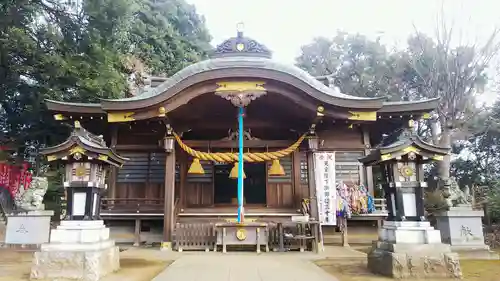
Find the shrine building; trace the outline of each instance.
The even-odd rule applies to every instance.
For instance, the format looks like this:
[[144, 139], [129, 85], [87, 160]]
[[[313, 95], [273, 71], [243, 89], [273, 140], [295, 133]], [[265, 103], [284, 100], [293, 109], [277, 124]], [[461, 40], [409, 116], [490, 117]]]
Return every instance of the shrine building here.
[[[135, 226], [135, 241], [140, 243], [140, 234], [159, 229], [159, 242], [175, 242], [175, 229], [183, 224], [202, 223], [235, 220], [237, 207], [237, 173], [236, 166], [238, 150], [238, 107], [243, 108], [244, 186], [243, 194], [246, 220], [269, 222], [288, 220], [294, 216], [306, 214], [313, 218], [319, 218], [313, 154], [317, 152], [334, 152], [334, 180], [352, 186], [363, 186], [374, 199], [378, 212], [385, 212], [384, 201], [375, 191], [372, 167], [365, 167], [357, 161], [386, 139], [397, 137], [397, 133], [411, 121], [428, 116], [438, 105], [438, 99], [413, 102], [405, 101], [391, 102], [384, 97], [364, 98], [342, 93], [335, 87], [330, 87], [297, 67], [274, 61], [270, 49], [239, 32], [237, 36], [229, 39], [218, 45], [209, 59], [190, 65], [170, 77], [157, 79], [135, 96], [113, 100], [104, 99], [99, 103], [75, 103], [47, 100], [46, 105], [58, 121], [72, 123], [77, 120], [86, 130], [96, 135], [102, 135], [108, 147], [127, 160], [121, 168], [112, 166], [101, 205], [101, 216], [109, 225], [127, 223]], [[353, 214], [353, 219], [370, 219], [370, 214]]]

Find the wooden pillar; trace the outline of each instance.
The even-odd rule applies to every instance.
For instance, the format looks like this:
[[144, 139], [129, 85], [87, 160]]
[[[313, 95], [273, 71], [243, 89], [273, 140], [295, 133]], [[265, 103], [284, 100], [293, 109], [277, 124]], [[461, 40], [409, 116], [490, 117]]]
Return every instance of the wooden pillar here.
[[[114, 166], [111, 166], [110, 170], [109, 179], [109, 189], [108, 196], [106, 197], [112, 198], [116, 198], [116, 185], [118, 170], [118, 168]], [[118, 126], [117, 124], [113, 124], [111, 128], [111, 140], [110, 147], [111, 149], [115, 149], [117, 144], [118, 138]]]
[[174, 210], [175, 194], [175, 148], [174, 150], [166, 154], [165, 184], [164, 203], [164, 222], [163, 237], [161, 247], [162, 250], [172, 250], [172, 242], [173, 232], [175, 221]]
[[348, 238], [348, 232], [347, 219], [348, 218], [344, 217], [340, 219], [342, 220], [341, 236], [341, 243], [343, 247], [349, 247]]
[[186, 206], [185, 193], [186, 184], [187, 178], [188, 165], [188, 161], [187, 154], [183, 152], [185, 151], [180, 151], [179, 158], [179, 169], [179, 186], [180, 184], [179, 191], [179, 204], [182, 209]]
[[319, 220], [318, 206], [316, 190], [315, 176], [314, 169], [314, 155], [312, 151], [307, 151], [308, 175], [309, 196], [310, 200], [310, 216], [314, 219]]
[[[364, 170], [365, 170], [365, 180], [364, 185], [365, 183], [367, 187], [369, 192], [373, 197], [374, 195], [374, 187], [373, 174], [373, 170], [372, 166], [366, 166]], [[369, 135], [369, 132], [365, 125], [362, 127], [363, 139], [363, 143], [365, 147], [365, 155], [369, 155], [371, 151], [371, 147]]]
[[301, 180], [300, 175], [301, 171], [300, 162], [300, 153], [298, 150], [294, 151], [292, 155], [293, 166], [293, 187], [294, 201], [295, 199], [294, 206], [296, 208], [300, 208], [301, 206], [302, 197], [304, 196], [302, 193], [301, 184]]

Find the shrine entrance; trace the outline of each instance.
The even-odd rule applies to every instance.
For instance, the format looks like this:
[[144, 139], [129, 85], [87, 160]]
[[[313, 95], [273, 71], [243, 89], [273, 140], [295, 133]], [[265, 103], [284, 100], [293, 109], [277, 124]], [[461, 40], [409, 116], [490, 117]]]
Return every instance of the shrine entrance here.
[[[245, 163], [245, 171], [246, 177], [244, 180], [244, 200], [246, 204], [259, 205], [266, 205], [266, 163]], [[236, 199], [237, 197], [237, 180], [229, 177], [233, 164], [216, 164], [214, 167], [214, 204], [219, 205], [225, 205], [229, 204], [233, 205], [237, 205]]]

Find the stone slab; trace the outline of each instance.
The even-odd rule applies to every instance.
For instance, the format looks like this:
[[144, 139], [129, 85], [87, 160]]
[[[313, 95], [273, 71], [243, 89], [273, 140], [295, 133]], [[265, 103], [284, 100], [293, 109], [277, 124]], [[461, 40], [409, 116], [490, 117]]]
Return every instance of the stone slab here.
[[472, 250], [483, 249], [489, 250], [489, 248], [485, 245], [482, 220], [484, 213], [483, 211], [472, 210], [470, 207], [452, 207], [449, 211], [440, 213], [436, 216], [438, 229], [441, 231], [443, 243], [447, 243], [458, 249], [468, 249]]
[[458, 254], [454, 253], [435, 253], [432, 255], [428, 255], [417, 252], [396, 253], [375, 248], [367, 255], [368, 263], [368, 267], [372, 272], [397, 279], [422, 278], [420, 279], [431, 278], [461, 278], [462, 274], [459, 262]]
[[450, 217], [483, 217], [484, 215], [484, 211], [482, 210], [475, 210], [464, 208], [452, 208], [448, 211], [447, 211], [436, 214], [437, 217], [447, 216]]
[[33, 210], [31, 211], [21, 212], [13, 214], [6, 214], [7, 217], [14, 217], [31, 216], [46, 216], [50, 217], [54, 215], [54, 211], [50, 210]]
[[105, 227], [104, 221], [100, 220], [93, 220], [95, 221], [89, 220], [88, 221], [82, 220], [63, 220], [58, 227], [58, 228], [63, 229], [92, 229], [101, 228]]
[[120, 266], [119, 255], [119, 251], [118, 247], [115, 246], [96, 251], [74, 251], [68, 250], [54, 251], [43, 251], [35, 253], [30, 275], [30, 279], [35, 280], [39, 279], [52, 280], [70, 280], [93, 281], [97, 281], [108, 274], [118, 270]]
[[339, 281], [304, 257], [309, 255], [298, 253], [295, 255], [292, 253], [273, 253], [260, 255], [252, 253], [229, 253], [224, 255], [217, 253], [205, 253], [193, 255], [183, 255], [151, 281], [263, 281], [300, 280], [323, 281]]
[[409, 252], [421, 255], [432, 255], [436, 253], [451, 253], [452, 251], [450, 245], [441, 243], [437, 244], [424, 244], [392, 243], [381, 241], [375, 241], [372, 247], [378, 249], [395, 253], [407, 253]]
[[500, 258], [499, 254], [495, 252], [488, 249], [472, 249], [468, 247], [466, 249], [459, 247], [452, 247], [453, 251], [457, 252], [459, 254], [460, 258], [465, 259], [486, 260], [499, 260]]
[[50, 242], [53, 243], [90, 243], [108, 240], [110, 236], [110, 232], [108, 228], [103, 226], [99, 228], [70, 229], [66, 229], [59, 227], [51, 231]]
[[5, 238], [5, 244], [41, 244], [49, 242], [50, 224], [51, 216], [55, 213], [52, 211], [39, 210], [35, 211], [29, 211], [16, 214], [7, 214], [7, 222]]
[[40, 249], [47, 252], [56, 251], [56, 252], [61, 251], [97, 251], [106, 249], [115, 246], [115, 242], [112, 240], [105, 240], [107, 241], [102, 241], [94, 243], [52, 243], [42, 244]]
[[428, 224], [428, 222], [384, 222], [384, 224], [379, 230], [379, 240], [393, 243], [428, 244], [441, 244], [441, 235], [440, 231], [435, 229]]

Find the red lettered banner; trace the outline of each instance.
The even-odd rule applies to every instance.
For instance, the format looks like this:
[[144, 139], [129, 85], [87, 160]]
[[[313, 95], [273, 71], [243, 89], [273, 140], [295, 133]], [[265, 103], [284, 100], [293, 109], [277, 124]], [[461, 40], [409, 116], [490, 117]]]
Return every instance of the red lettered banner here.
[[32, 180], [32, 174], [29, 169], [29, 164], [25, 163], [20, 167], [15, 166], [7, 163], [0, 163], [0, 187], [6, 188], [9, 192], [13, 199], [18, 192], [20, 188], [26, 189], [29, 187]]

